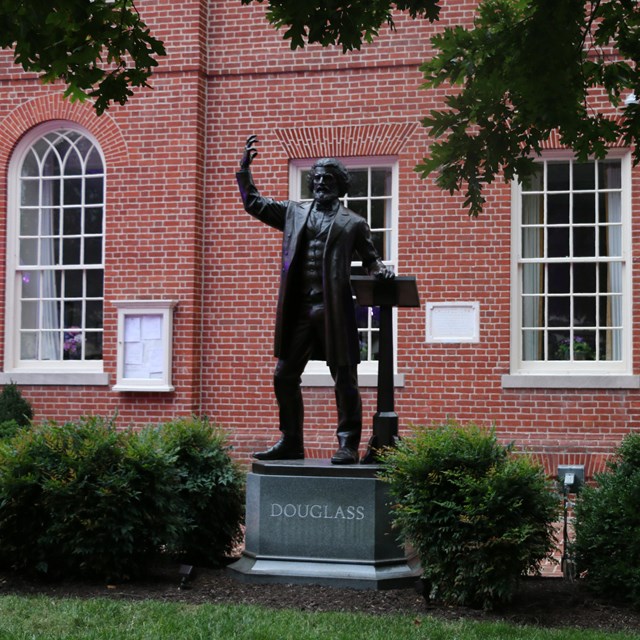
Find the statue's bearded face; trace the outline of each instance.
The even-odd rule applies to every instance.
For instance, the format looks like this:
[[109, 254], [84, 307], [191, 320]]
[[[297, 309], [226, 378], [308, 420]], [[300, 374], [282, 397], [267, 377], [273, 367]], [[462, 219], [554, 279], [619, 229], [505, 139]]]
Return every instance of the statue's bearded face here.
[[316, 201], [321, 204], [326, 204], [334, 202], [339, 199], [339, 185], [337, 180], [331, 171], [327, 171], [324, 167], [316, 167], [313, 178], [313, 194]]

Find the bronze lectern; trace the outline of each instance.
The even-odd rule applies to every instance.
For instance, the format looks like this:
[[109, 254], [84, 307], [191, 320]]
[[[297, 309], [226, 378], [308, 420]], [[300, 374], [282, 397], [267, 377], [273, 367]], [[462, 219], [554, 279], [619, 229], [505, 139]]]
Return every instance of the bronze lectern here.
[[373, 434], [362, 462], [368, 464], [376, 462], [376, 450], [386, 446], [393, 446], [398, 435], [398, 417], [395, 412], [394, 401], [393, 313], [393, 307], [416, 307], [420, 305], [415, 276], [398, 276], [393, 279], [380, 279], [370, 276], [352, 276], [351, 281], [358, 304], [362, 306], [380, 306], [378, 385], [377, 390], [377, 411], [373, 419]]

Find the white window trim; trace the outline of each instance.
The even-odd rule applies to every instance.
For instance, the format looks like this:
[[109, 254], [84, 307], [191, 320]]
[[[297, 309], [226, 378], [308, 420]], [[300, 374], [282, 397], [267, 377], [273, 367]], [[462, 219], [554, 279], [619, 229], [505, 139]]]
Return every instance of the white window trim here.
[[19, 276], [18, 254], [19, 250], [18, 240], [19, 184], [19, 170], [26, 155], [35, 141], [51, 131], [65, 129], [77, 131], [90, 140], [101, 157], [104, 169], [104, 202], [106, 211], [107, 193], [107, 167], [101, 147], [97, 140], [89, 131], [73, 122], [64, 120], [52, 120], [37, 126], [30, 130], [18, 143], [9, 163], [7, 190], [7, 246], [5, 304], [5, 341], [4, 372], [0, 374], [0, 383], [15, 382], [19, 384], [48, 385], [108, 385], [108, 377], [104, 372], [103, 360], [81, 361], [72, 360], [51, 362], [33, 361], [19, 361], [17, 350], [18, 344], [15, 338], [19, 324], [19, 308], [15, 303], [17, 292], [17, 280]]
[[[175, 388], [172, 384], [172, 356], [173, 334], [173, 310], [177, 304], [177, 300], [128, 300], [113, 302], [118, 310], [117, 365], [117, 380], [116, 385], [112, 387], [113, 391], [124, 392], [139, 391], [148, 392], [172, 392]], [[139, 378], [125, 377], [125, 324], [128, 315], [137, 316], [162, 316], [162, 377], [157, 379], [151, 378]]]
[[[640, 377], [632, 375], [632, 349], [626, 348], [622, 362], [595, 362], [585, 361], [568, 363], [563, 361], [525, 363], [521, 359], [521, 330], [522, 312], [519, 270], [519, 261], [521, 249], [520, 234], [522, 208], [521, 203], [521, 185], [514, 179], [511, 191], [512, 226], [511, 235], [511, 319], [510, 374], [502, 376], [502, 387], [507, 388], [640, 388]], [[623, 268], [623, 340], [626, 345], [633, 345], [632, 302], [631, 203], [631, 158], [629, 152], [612, 150], [608, 155], [607, 159], [621, 159], [621, 165], [623, 244], [622, 248]], [[543, 160], [572, 160], [566, 152], [545, 152]]]
[[[384, 263], [392, 265], [398, 274], [398, 263], [399, 179], [399, 164], [396, 156], [381, 156], [371, 157], [363, 156], [350, 158], [337, 158], [344, 164], [347, 169], [355, 169], [375, 167], [388, 167], [392, 169], [392, 227], [391, 254], [394, 259]], [[333, 386], [333, 381], [326, 363], [318, 360], [313, 360], [308, 363], [302, 376], [302, 386], [315, 387]], [[312, 166], [317, 158], [291, 160], [289, 167], [289, 199], [298, 201], [301, 190], [302, 172]], [[378, 379], [378, 362], [361, 362], [358, 366], [358, 379], [360, 387], [376, 387]], [[397, 309], [393, 308], [394, 344], [394, 354], [397, 353]], [[394, 386], [404, 386], [404, 375], [394, 372]], [[394, 370], [396, 365], [394, 357]]]

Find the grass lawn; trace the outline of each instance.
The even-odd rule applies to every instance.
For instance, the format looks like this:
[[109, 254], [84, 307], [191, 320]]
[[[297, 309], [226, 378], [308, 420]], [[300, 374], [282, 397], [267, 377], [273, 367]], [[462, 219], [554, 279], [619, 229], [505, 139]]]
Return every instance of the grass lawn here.
[[291, 611], [277, 611], [248, 606], [197, 605], [151, 601], [118, 601], [103, 599], [68, 599], [44, 597], [1, 596], [0, 601], [0, 640], [170, 640], [345, 640], [350, 639], [383, 640], [608, 640], [638, 640], [638, 633], [611, 633], [570, 629], [542, 629], [534, 627], [518, 627], [506, 624], [465, 621], [443, 622], [424, 616], [378, 616], [342, 613], [314, 613]]

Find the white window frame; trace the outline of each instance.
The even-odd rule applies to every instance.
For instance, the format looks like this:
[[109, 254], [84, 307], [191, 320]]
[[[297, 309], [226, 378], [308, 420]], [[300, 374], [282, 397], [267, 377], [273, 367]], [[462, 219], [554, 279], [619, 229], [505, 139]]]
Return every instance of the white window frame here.
[[[503, 387], [546, 387], [550, 388], [577, 387], [638, 388], [638, 378], [631, 375], [632, 367], [631, 353], [632, 333], [631, 301], [632, 293], [631, 269], [631, 161], [629, 152], [613, 152], [606, 158], [621, 160], [622, 275], [622, 359], [617, 361], [566, 361], [562, 360], [526, 361], [522, 358], [522, 283], [521, 270], [523, 262], [522, 249], [522, 187], [516, 180], [512, 184], [512, 214], [511, 340], [511, 375], [503, 377]], [[550, 152], [543, 155], [542, 160], [571, 162], [574, 158], [565, 152]]]
[[[4, 372], [0, 374], [0, 383], [11, 381], [21, 384], [108, 385], [108, 376], [104, 373], [103, 360], [57, 360], [53, 361], [31, 360], [20, 360], [20, 342], [18, 338], [20, 323], [20, 304], [18, 304], [19, 280], [21, 272], [25, 270], [19, 264], [20, 170], [32, 146], [41, 138], [47, 134], [61, 129], [76, 131], [91, 142], [100, 155], [104, 169], [103, 180], [103, 209], [106, 210], [107, 194], [107, 167], [101, 146], [92, 134], [84, 128], [70, 121], [54, 120], [39, 125], [30, 130], [18, 143], [10, 161], [8, 170], [7, 251], [5, 338]], [[104, 254], [105, 222], [103, 218], [102, 264], [94, 266], [104, 268]]]
[[[113, 302], [118, 311], [117, 364], [117, 378], [116, 385], [112, 387], [112, 391], [125, 392], [137, 391], [148, 392], [171, 392], [175, 389], [172, 383], [173, 311], [178, 302], [174, 300], [127, 300]], [[153, 349], [159, 357], [154, 365], [157, 371], [154, 375], [149, 374], [136, 377], [127, 372], [127, 344], [135, 346], [139, 352], [141, 368], [149, 369], [149, 361], [153, 356], [149, 351]], [[143, 335], [145, 320], [161, 321], [154, 324], [160, 333], [160, 337]], [[127, 335], [129, 328], [127, 320], [139, 320], [138, 324], [139, 334], [134, 339]]]
[[[349, 169], [366, 169], [387, 168], [391, 169], [391, 237], [389, 247], [390, 259], [384, 260], [385, 264], [391, 266], [398, 272], [399, 175], [398, 159], [393, 156], [384, 156], [368, 157], [362, 157], [338, 158]], [[289, 199], [297, 201], [301, 200], [303, 172], [309, 170], [316, 160], [316, 158], [291, 160], [289, 167]], [[325, 362], [312, 359], [308, 364], [302, 376], [302, 386], [332, 386], [333, 382], [328, 368]], [[378, 361], [367, 361], [359, 363], [358, 370], [359, 386], [377, 386]], [[394, 323], [394, 353], [397, 353], [397, 314], [394, 308], [393, 313]], [[403, 376], [396, 374], [393, 381], [396, 386], [401, 386], [404, 381]]]

